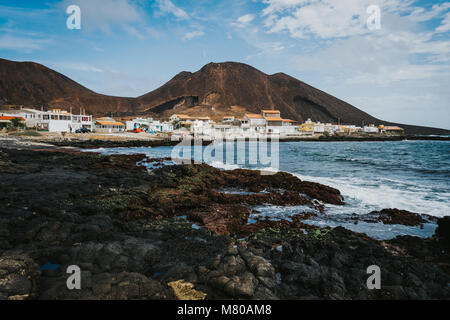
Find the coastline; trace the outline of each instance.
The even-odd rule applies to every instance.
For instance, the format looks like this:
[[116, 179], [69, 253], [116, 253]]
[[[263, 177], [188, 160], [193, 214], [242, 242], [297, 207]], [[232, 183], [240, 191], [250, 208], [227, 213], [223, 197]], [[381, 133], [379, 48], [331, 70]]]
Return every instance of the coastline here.
[[[82, 153], [73, 148], [10, 139], [0, 142], [0, 185], [2, 202], [0, 232], [0, 267], [9, 286], [6, 291], [0, 286], [0, 299], [177, 299], [177, 293], [168, 284], [181, 280], [194, 285], [196, 290], [205, 293], [208, 299], [449, 299], [450, 292], [447, 284], [450, 280], [449, 239], [449, 218], [440, 219], [436, 235], [428, 239], [404, 236], [382, 242], [340, 227], [334, 229], [314, 227], [301, 222], [308, 218], [309, 212], [300, 213], [291, 221], [260, 220], [248, 225], [248, 204], [270, 203], [282, 206], [298, 204], [317, 206], [315, 200], [343, 206], [339, 190], [315, 183], [302, 181], [286, 173], [265, 177], [251, 170], [222, 171], [205, 165], [163, 166], [164, 159], [147, 160], [158, 165], [151, 173], [137, 164], [144, 159], [144, 155], [123, 155], [107, 156], [94, 153]], [[65, 289], [65, 268], [72, 264], [80, 265], [87, 283], [80, 293]], [[381, 265], [383, 289], [374, 291], [363, 288], [367, 277], [366, 268], [374, 263]], [[421, 218], [413, 214], [387, 211], [378, 217], [386, 222], [421, 224]], [[228, 194], [220, 192], [220, 188], [237, 188], [252, 191], [248, 194]], [[269, 187], [270, 193], [260, 193]], [[299, 197], [299, 192], [309, 198]], [[48, 264], [58, 267], [48, 269]]]
[[[168, 138], [148, 137], [137, 136], [129, 135], [125, 136], [115, 135], [105, 135], [101, 136], [97, 135], [76, 135], [78, 134], [67, 135], [63, 137], [58, 135], [44, 136], [34, 136], [30, 137], [26, 136], [17, 137], [4, 134], [0, 134], [0, 139], [7, 139], [35, 143], [39, 143], [50, 144], [59, 147], [71, 147], [87, 149], [106, 148], [133, 147], [147, 147], [176, 146], [181, 141], [172, 141]], [[369, 137], [354, 137], [350, 136], [336, 137], [319, 137], [307, 138], [283, 139], [277, 141], [279, 142], [392, 142], [409, 140], [410, 141], [450, 141], [450, 137], [432, 136], [411, 136], [406, 136]], [[207, 146], [213, 142], [203, 140], [200, 144]], [[194, 139], [191, 144], [195, 144]]]

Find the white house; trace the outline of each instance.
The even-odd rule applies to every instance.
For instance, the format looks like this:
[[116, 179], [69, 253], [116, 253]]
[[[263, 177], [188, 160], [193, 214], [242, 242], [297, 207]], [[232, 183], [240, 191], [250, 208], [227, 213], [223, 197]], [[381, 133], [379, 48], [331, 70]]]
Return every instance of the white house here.
[[325, 131], [325, 124], [321, 123], [322, 122], [318, 122], [314, 124], [314, 133], [317, 134], [323, 134]]
[[152, 117], [144, 119], [142, 118], [137, 118], [126, 122], [126, 129], [127, 131], [131, 131], [137, 128], [146, 129], [148, 129], [148, 131], [157, 132], [162, 132], [166, 133], [173, 132], [173, 124], [168, 122], [162, 122], [159, 120], [154, 120]]
[[117, 133], [124, 132], [126, 127], [123, 123], [117, 121], [113, 118], [107, 117], [104, 117], [96, 119], [95, 124], [95, 130], [96, 132], [105, 133]]
[[237, 119], [233, 116], [224, 116], [222, 120], [223, 123], [231, 123], [235, 121]]
[[137, 118], [130, 121], [126, 121], [126, 129], [127, 131], [131, 131], [144, 125], [144, 126], [148, 126], [151, 121], [152, 123], [153, 119], [154, 118], [146, 118], [148, 119], [141, 118]]
[[173, 127], [172, 123], [166, 122], [162, 122], [158, 120], [153, 120], [148, 126], [149, 131], [157, 132], [168, 133], [173, 132]]
[[379, 129], [374, 125], [370, 125], [368, 126], [364, 126], [363, 131], [366, 133], [378, 133], [379, 131]]
[[265, 118], [261, 115], [257, 114], [245, 114], [242, 123], [242, 127], [244, 132], [248, 131], [250, 136], [252, 136], [256, 134], [265, 133], [266, 131], [266, 122]]
[[31, 128], [35, 128], [43, 130], [47, 130], [50, 132], [67, 132], [74, 131], [81, 128], [92, 130], [93, 128], [92, 116], [80, 114], [81, 115], [73, 115], [72, 113], [59, 109], [54, 109], [47, 111], [39, 110], [28, 108], [23, 108], [19, 110], [7, 110], [8, 114], [24, 118], [26, 127]]

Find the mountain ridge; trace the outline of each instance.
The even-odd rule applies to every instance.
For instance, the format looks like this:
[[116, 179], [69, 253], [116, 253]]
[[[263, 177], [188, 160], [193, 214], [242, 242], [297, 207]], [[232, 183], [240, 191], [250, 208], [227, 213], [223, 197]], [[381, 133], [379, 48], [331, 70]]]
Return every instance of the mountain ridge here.
[[198, 114], [207, 115], [217, 119], [225, 115], [243, 116], [245, 112], [259, 113], [264, 109], [279, 109], [283, 117], [302, 122], [309, 118], [315, 121], [341, 123], [360, 125], [372, 123], [376, 124], [399, 125], [405, 128], [408, 134], [450, 134], [450, 130], [401, 124], [380, 120], [340, 99], [309, 85], [304, 82], [282, 72], [269, 75], [249, 65], [235, 62], [209, 63], [196, 72], [182, 71], [160, 87], [136, 98], [110, 96], [97, 93], [85, 87], [62, 74], [35, 62], [16, 62], [0, 58], [0, 103], [7, 104], [51, 107], [58, 106], [68, 110], [72, 108], [82, 108], [95, 115], [104, 115], [113, 113], [117, 115], [152, 115], [167, 118], [174, 113]]

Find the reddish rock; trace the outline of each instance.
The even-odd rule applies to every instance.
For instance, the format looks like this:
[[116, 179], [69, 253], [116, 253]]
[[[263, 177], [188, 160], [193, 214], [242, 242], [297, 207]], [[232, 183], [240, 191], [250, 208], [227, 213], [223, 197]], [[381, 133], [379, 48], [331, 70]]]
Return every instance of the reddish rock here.
[[192, 221], [200, 223], [210, 230], [215, 232], [220, 235], [231, 235], [241, 230], [243, 226], [247, 223], [250, 212], [249, 208], [243, 206], [233, 205], [213, 205], [212, 207], [195, 209], [188, 214], [188, 219]]
[[369, 214], [374, 214], [379, 215], [376, 220], [385, 224], [398, 224], [408, 226], [418, 226], [422, 224], [428, 222], [422, 218], [420, 214], [411, 212], [405, 210], [393, 209], [384, 209], [380, 211], [374, 211]]

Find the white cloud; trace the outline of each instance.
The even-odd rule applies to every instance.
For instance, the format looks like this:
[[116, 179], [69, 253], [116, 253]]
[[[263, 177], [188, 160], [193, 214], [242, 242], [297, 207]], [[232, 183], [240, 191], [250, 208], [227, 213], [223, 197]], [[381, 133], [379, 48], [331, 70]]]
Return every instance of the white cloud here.
[[52, 63], [54, 62], [50, 62], [46, 65], [48, 65], [55, 69], [59, 69], [70, 70], [88, 72], [103, 73], [106, 71], [102, 69], [85, 63], [64, 62]]
[[445, 2], [445, 3], [433, 5], [431, 9], [432, 10], [426, 10], [425, 8], [419, 7], [414, 8], [414, 9], [409, 16], [409, 18], [415, 21], [420, 22], [428, 21], [434, 18], [438, 17], [443, 13], [450, 8], [450, 2]]
[[145, 35], [143, 34], [139, 31], [133, 26], [129, 25], [125, 25], [124, 28], [130, 35], [135, 37], [141, 40], [145, 39]]
[[183, 10], [175, 5], [173, 3], [171, 0], [156, 0], [159, 9], [164, 13], [168, 13], [172, 14], [178, 18], [181, 19], [189, 19], [189, 15]]
[[[448, 127], [448, 103], [450, 96], [447, 86], [450, 80], [450, 40], [442, 34], [450, 30], [450, 1], [425, 8], [417, 6], [416, 1], [386, 0], [263, 0], [267, 5], [262, 14], [268, 36], [282, 36], [298, 43], [299, 52], [292, 54], [290, 62], [303, 78], [326, 91], [347, 101], [378, 117], [389, 120], [435, 126]], [[381, 30], [370, 31], [366, 26], [368, 15], [365, 9], [373, 3], [381, 7]], [[424, 25], [430, 21], [441, 24], [434, 30]], [[424, 117], [424, 110], [431, 110], [426, 113], [429, 118]]]
[[190, 40], [195, 38], [202, 37], [205, 33], [202, 31], [191, 31], [193, 32], [189, 32], [184, 35], [183, 40]]
[[367, 20], [369, 16], [365, 10], [371, 5], [376, 5], [380, 7], [381, 11], [381, 21], [387, 15], [395, 14], [400, 17], [408, 19], [411, 22], [419, 22], [428, 21], [444, 14], [450, 7], [450, 1], [439, 5], [434, 5], [430, 10], [420, 7], [413, 6], [413, 1], [395, 0], [341, 0], [337, 1], [331, 0], [263, 0], [268, 6], [263, 10], [262, 14], [265, 18], [265, 25], [270, 33], [276, 33], [285, 31], [295, 38], [306, 38], [315, 37], [325, 39], [332, 39], [338, 37], [345, 37], [368, 34], [370, 31], [367, 27]]
[[246, 15], [239, 17], [236, 22], [232, 23], [233, 26], [240, 28], [244, 28], [248, 26], [255, 18], [255, 15], [251, 14], [246, 14]]
[[450, 12], [448, 13], [447, 13], [444, 19], [441, 24], [437, 29], [436, 27], [436, 32], [443, 33], [441, 32], [446, 32], [450, 31]]
[[4, 36], [0, 36], [0, 49], [13, 50], [26, 52], [30, 52], [38, 50], [42, 50], [45, 44], [49, 42], [48, 40], [44, 40], [36, 39], [6, 35], [2, 35]]

